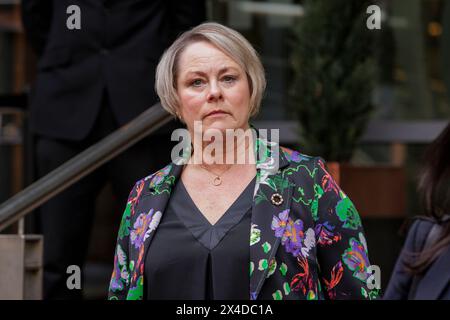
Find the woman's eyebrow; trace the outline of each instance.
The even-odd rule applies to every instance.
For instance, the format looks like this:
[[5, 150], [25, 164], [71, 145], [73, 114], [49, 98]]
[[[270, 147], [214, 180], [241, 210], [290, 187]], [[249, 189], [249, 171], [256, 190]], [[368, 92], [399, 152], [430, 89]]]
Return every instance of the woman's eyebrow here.
[[[190, 70], [185, 73], [185, 76], [188, 77], [194, 75], [205, 76], [207, 75], [206, 72], [199, 70]], [[230, 71], [238, 71], [238, 69], [234, 67], [230, 66], [227, 66], [220, 68], [218, 74], [222, 74], [227, 72]]]
[[219, 74], [225, 73], [229, 71], [238, 71], [238, 69], [234, 67], [230, 66], [229, 67], [227, 66], [225, 67], [224, 67], [219, 70]]
[[204, 76], [207, 74], [205, 72], [197, 70], [190, 70], [192, 71], [187, 71], [185, 74], [186, 77], [193, 75], [197, 75]]

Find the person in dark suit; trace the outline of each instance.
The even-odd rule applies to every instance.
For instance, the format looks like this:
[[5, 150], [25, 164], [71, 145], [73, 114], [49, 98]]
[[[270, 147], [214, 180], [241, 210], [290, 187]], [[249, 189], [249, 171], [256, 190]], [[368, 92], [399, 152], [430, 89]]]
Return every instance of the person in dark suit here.
[[419, 189], [424, 199], [425, 207], [428, 216], [418, 218], [412, 225], [408, 233], [404, 247], [396, 264], [385, 294], [383, 298], [390, 300], [423, 300], [450, 299], [450, 161], [450, 123], [443, 132], [430, 146], [426, 155], [426, 163], [421, 178]]
[[[157, 97], [154, 91], [154, 76], [159, 57], [178, 34], [205, 20], [205, 5], [203, 1], [137, 0], [22, 0], [23, 23], [29, 39], [39, 57], [37, 76], [31, 96], [30, 115], [31, 132], [36, 136], [37, 175], [42, 177], [132, 119], [157, 102]], [[45, 239], [44, 258], [44, 298], [80, 298], [82, 292], [75, 290], [68, 290], [66, 286], [66, 270], [69, 265], [83, 265], [86, 255], [94, 208], [95, 197], [107, 179], [111, 180], [119, 204], [126, 202], [128, 191], [136, 179], [152, 168], [156, 169], [168, 160], [168, 153], [157, 154], [151, 151], [157, 147], [170, 150], [171, 144], [159, 145], [161, 141], [169, 141], [171, 129], [179, 126], [175, 121], [168, 126], [158, 130], [155, 135], [142, 141], [86, 178], [77, 183], [42, 206], [40, 210], [40, 226]]]

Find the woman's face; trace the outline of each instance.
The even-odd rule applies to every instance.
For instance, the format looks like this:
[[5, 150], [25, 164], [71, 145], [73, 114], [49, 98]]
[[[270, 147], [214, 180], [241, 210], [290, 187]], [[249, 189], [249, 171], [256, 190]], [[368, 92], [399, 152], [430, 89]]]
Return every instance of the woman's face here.
[[228, 56], [214, 46], [207, 42], [203, 41], [189, 44], [181, 54], [178, 63], [177, 91], [180, 104], [180, 114], [192, 135], [194, 131], [194, 121], [202, 121], [203, 131], [210, 129], [218, 129], [223, 132], [227, 129], [248, 129], [250, 93], [248, 80], [245, 71], [234, 61]]

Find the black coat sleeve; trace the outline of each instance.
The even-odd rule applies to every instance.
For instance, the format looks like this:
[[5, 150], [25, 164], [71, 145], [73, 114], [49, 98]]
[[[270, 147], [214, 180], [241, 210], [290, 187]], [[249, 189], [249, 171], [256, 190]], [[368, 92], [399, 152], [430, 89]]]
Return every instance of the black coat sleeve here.
[[42, 54], [46, 45], [51, 24], [52, 16], [52, 0], [22, 0], [21, 4], [22, 12], [22, 21], [27, 37], [38, 56]]

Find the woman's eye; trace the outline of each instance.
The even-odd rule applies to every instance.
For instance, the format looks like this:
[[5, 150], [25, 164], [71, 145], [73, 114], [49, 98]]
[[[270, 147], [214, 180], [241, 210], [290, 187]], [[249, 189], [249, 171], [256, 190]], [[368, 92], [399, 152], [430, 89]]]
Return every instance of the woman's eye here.
[[191, 84], [192, 86], [197, 87], [201, 86], [203, 82], [201, 79], [196, 79], [192, 81]]
[[223, 81], [227, 83], [231, 83], [235, 81], [237, 79], [233, 76], [225, 76], [223, 79]]

